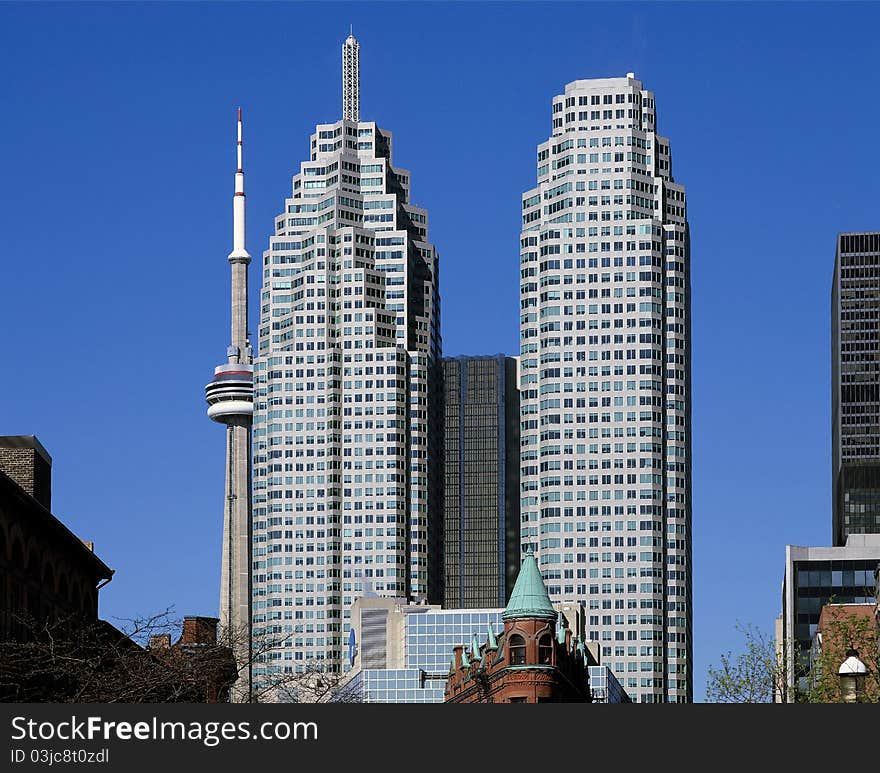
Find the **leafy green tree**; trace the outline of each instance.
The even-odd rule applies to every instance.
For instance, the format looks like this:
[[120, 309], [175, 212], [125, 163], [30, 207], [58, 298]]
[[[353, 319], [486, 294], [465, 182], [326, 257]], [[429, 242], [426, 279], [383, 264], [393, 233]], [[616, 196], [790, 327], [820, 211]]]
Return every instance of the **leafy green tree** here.
[[775, 641], [754, 625], [737, 623], [736, 628], [743, 636], [742, 646], [737, 653], [729, 651], [721, 655], [719, 664], [708, 667], [707, 700], [714, 703], [770, 703], [782, 696], [790, 696], [794, 702], [833, 703], [844, 702], [838, 670], [850, 650], [855, 649], [868, 669], [859, 702], [880, 703], [880, 630], [873, 614], [846, 614], [846, 607], [838, 614], [832, 609], [827, 618], [823, 612], [823, 627], [818, 647], [813, 650], [808, 677], [792, 686], [787, 684], [786, 672]]
[[738, 654], [729, 651], [721, 655], [720, 664], [708, 667], [707, 700], [713, 703], [772, 703], [777, 695], [783, 692], [785, 684], [785, 673], [777, 654], [775, 641], [755, 626], [737, 622], [736, 629], [744, 636], [744, 646]]

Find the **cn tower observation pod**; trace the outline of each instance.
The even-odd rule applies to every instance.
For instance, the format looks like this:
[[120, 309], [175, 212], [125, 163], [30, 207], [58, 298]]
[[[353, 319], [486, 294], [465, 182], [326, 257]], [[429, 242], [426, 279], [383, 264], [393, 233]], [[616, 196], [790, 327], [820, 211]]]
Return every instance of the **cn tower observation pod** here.
[[216, 366], [214, 379], [205, 387], [206, 399], [209, 405], [207, 412], [208, 417], [220, 423], [228, 423], [237, 418], [250, 418], [253, 413], [253, 365], [235, 362]]

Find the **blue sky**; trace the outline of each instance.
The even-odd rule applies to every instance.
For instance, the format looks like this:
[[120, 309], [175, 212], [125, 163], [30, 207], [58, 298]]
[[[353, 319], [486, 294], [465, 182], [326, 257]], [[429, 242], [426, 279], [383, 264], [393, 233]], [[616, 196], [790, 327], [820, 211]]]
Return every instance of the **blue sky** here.
[[[830, 285], [836, 232], [880, 228], [876, 38], [880, 6], [870, 4], [366, 3], [0, 5], [3, 202], [0, 220], [0, 327], [4, 334], [0, 434], [36, 434], [54, 457], [54, 511], [118, 571], [101, 596], [101, 615], [109, 619], [175, 607], [179, 614], [214, 614], [217, 608], [224, 441], [222, 428], [206, 419], [203, 389], [228, 342], [228, 286], [236, 106], [244, 106], [249, 251], [260, 256], [316, 123], [337, 120], [340, 110], [339, 48], [351, 22], [361, 43], [361, 116], [393, 131], [396, 165], [412, 170], [413, 200], [430, 212], [430, 235], [441, 255], [442, 328], [445, 354], [518, 352], [518, 253], [520, 194], [535, 184], [535, 146], [550, 134], [550, 102], [569, 80], [635, 73], [656, 95], [660, 132], [671, 138], [674, 177], [686, 185], [692, 236], [694, 489], [693, 526], [696, 697], [703, 696], [706, 667], [737, 642], [737, 619], [769, 629], [779, 609], [784, 545], [830, 543]], [[251, 271], [252, 329], [256, 329], [259, 273]]]

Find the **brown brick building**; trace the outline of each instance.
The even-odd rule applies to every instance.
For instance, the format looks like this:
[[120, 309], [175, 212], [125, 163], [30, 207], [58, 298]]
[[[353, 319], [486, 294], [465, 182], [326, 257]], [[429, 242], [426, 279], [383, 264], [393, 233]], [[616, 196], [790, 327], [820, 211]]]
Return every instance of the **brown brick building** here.
[[475, 637], [469, 646], [461, 645], [454, 648], [452, 664], [445, 691], [445, 703], [508, 703], [589, 702], [588, 654], [581, 636], [574, 636], [563, 615], [553, 608], [534, 556], [530, 551], [523, 562], [508, 605], [502, 615], [505, 630], [497, 636], [490, 627], [486, 641], [481, 645]]
[[228, 702], [231, 685], [238, 679], [238, 671], [232, 649], [217, 643], [218, 618], [198, 616], [188, 616], [184, 618], [181, 635], [177, 642], [171, 644], [171, 635], [167, 633], [151, 636], [148, 646], [149, 653], [172, 670], [176, 677], [173, 681], [186, 685], [190, 693], [187, 699], [192, 702], [219, 703]]
[[2, 436], [0, 440], [0, 642], [27, 637], [26, 618], [42, 621], [81, 618], [88, 621], [97, 621], [98, 590], [110, 581], [114, 573], [94, 554], [92, 544], [82, 541], [51, 513], [51, 457], [34, 436]]
[[826, 604], [822, 607], [811, 651], [811, 700], [815, 702], [832, 703], [845, 702], [845, 691], [841, 682], [839, 668], [850, 654], [855, 654], [868, 670], [862, 680], [859, 702], [880, 703], [880, 605], [876, 602], [869, 604]]

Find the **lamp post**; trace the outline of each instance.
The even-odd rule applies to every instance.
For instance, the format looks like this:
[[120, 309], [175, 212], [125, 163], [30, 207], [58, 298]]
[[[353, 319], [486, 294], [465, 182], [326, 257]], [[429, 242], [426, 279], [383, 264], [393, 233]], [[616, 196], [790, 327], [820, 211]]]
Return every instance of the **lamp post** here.
[[863, 692], [865, 679], [867, 674], [867, 666], [859, 659], [857, 650], [849, 649], [846, 654], [846, 659], [841, 665], [838, 672], [844, 703], [856, 703]]

